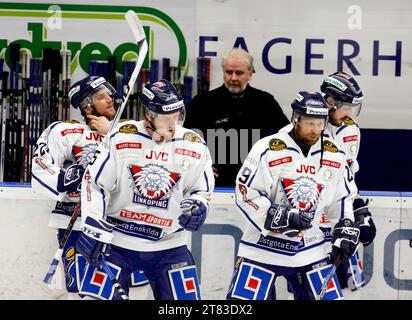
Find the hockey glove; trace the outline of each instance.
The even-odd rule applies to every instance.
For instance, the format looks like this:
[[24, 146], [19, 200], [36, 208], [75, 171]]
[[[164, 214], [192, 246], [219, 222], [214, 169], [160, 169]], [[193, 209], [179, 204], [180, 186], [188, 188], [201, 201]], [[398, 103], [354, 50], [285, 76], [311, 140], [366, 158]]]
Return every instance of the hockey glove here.
[[110, 249], [110, 244], [113, 237], [112, 232], [113, 226], [107, 222], [100, 219], [98, 220], [88, 216], [82, 228], [82, 232], [76, 243], [76, 252], [82, 254], [91, 265], [95, 267], [99, 267], [99, 260], [101, 256], [105, 256]]
[[82, 180], [83, 174], [85, 170], [82, 165], [74, 164], [68, 166], [65, 170], [61, 170], [58, 177], [57, 192], [69, 192], [80, 191], [80, 188]]
[[337, 222], [334, 229], [332, 238], [332, 242], [331, 263], [336, 265], [338, 261], [341, 262], [347, 261], [356, 251], [359, 245], [359, 237], [360, 231], [357, 225], [349, 219], [342, 219]]
[[299, 234], [299, 232], [309, 229], [311, 226], [312, 219], [308, 216], [302, 211], [298, 209], [292, 208], [286, 205], [281, 205], [273, 204], [268, 210], [266, 219], [264, 227], [268, 230], [273, 231], [277, 231], [290, 237], [293, 237]]
[[202, 202], [198, 200], [192, 199], [184, 199], [180, 204], [180, 208], [183, 212], [178, 219], [180, 225], [185, 229], [191, 231], [197, 231], [204, 223], [207, 215], [208, 209], [206, 205]]
[[374, 239], [376, 235], [376, 228], [369, 210], [368, 205], [369, 200], [365, 201], [360, 198], [356, 198], [353, 203], [355, 222], [359, 225], [360, 229], [360, 234], [359, 241], [365, 246], [369, 245]]

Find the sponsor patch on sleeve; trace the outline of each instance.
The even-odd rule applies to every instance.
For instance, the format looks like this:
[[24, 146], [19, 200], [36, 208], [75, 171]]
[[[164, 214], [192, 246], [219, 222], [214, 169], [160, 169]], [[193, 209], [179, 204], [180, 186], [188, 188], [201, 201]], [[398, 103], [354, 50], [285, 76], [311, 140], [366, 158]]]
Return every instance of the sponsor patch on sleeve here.
[[186, 149], [180, 148], [176, 148], [175, 151], [176, 154], [178, 154], [192, 157], [196, 159], [200, 159], [201, 157], [202, 156], [198, 153], [197, 152]]
[[358, 136], [356, 135], [353, 135], [349, 136], [343, 137], [343, 142], [345, 143], [349, 142], [356, 141], [358, 140]]
[[83, 134], [84, 130], [83, 128], [69, 128], [71, 129], [66, 129], [62, 131], [61, 130], [61, 135], [64, 136], [68, 135], [69, 134]]
[[273, 160], [268, 163], [269, 167], [272, 167], [280, 165], [286, 163], [292, 162], [292, 157], [290, 156], [286, 157], [284, 157], [279, 159]]
[[322, 165], [328, 166], [339, 169], [341, 165], [339, 162], [329, 160], [325, 159], [322, 160]]
[[117, 150], [128, 149], [141, 149], [142, 147], [141, 143], [131, 142], [123, 142], [115, 145]]

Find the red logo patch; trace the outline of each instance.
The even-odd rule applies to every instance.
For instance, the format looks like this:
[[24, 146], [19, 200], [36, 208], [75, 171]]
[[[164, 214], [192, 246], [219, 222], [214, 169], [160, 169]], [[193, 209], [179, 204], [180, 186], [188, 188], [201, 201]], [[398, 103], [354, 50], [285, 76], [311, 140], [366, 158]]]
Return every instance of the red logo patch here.
[[72, 129], [67, 129], [61, 132], [61, 135], [64, 136], [68, 134], [83, 134], [84, 130], [84, 129], [79, 128], [76, 128]]
[[116, 148], [117, 150], [128, 149], [141, 149], [142, 146], [141, 143], [127, 142], [122, 143], [116, 144]]
[[273, 167], [278, 165], [290, 162], [292, 162], [292, 157], [288, 156], [289, 157], [286, 157], [278, 159], [271, 161], [268, 163], [269, 167]]
[[147, 223], [170, 227], [171, 227], [173, 219], [166, 219], [158, 217], [158, 216], [146, 213], [138, 213], [122, 209], [119, 216], [124, 217], [130, 219], [147, 222]]
[[189, 150], [181, 148], [176, 148], [175, 151], [175, 153], [192, 157], [198, 159], [202, 158], [200, 157], [202, 156], [198, 153], [194, 151]]
[[343, 142], [345, 143], [353, 141], [357, 141], [358, 139], [357, 135], [353, 135], [351, 136], [347, 136], [343, 138]]
[[333, 161], [324, 159], [322, 161], [322, 165], [328, 166], [336, 168], [340, 168], [341, 164], [338, 162]]

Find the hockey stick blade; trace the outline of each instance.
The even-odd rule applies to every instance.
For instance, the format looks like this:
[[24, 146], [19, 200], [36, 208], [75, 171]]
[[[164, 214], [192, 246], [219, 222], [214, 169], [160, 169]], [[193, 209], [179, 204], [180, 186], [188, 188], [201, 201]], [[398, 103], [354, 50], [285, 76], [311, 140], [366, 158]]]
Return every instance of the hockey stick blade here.
[[[134, 11], [130, 10], [126, 13], [125, 17], [135, 37], [137, 43], [140, 44], [137, 63], [130, 78], [126, 88], [124, 91], [121, 105], [117, 111], [115, 116], [112, 122], [109, 131], [110, 133], [119, 120], [131, 93], [131, 88], [133, 88], [136, 82], [141, 69], [145, 59], [148, 52], [148, 47], [144, 32], [143, 27], [137, 15]], [[106, 140], [102, 143], [107, 146]], [[108, 135], [105, 137], [109, 137], [109, 133]]]
[[50, 285], [51, 283], [57, 268], [60, 260], [60, 258], [64, 250], [59, 248], [56, 252], [56, 253], [53, 259], [45, 276], [43, 280], [44, 283]]
[[50, 285], [54, 276], [63, 253], [63, 250], [71, 233], [73, 229], [78, 216], [78, 212], [80, 208], [80, 201], [76, 206], [72, 215], [68, 226], [65, 232], [53, 259], [45, 276], [43, 280], [43, 282], [49, 285]]
[[135, 37], [136, 41], [138, 43], [144, 40], [145, 40], [145, 35], [144, 30], [142, 24], [137, 15], [134, 11], [130, 10], [126, 12], [125, 17], [125, 18], [129, 25]]
[[99, 261], [101, 267], [102, 267], [109, 277], [112, 283], [114, 288], [120, 296], [122, 300], [129, 300], [129, 298], [128, 296], [116, 278], [109, 267], [104, 259], [105, 258], [100, 258]]

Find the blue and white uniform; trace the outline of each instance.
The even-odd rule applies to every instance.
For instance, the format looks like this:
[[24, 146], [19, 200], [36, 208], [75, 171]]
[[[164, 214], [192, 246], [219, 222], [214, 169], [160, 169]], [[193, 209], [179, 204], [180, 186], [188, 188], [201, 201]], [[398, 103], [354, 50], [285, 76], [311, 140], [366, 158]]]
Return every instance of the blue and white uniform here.
[[359, 151], [360, 146], [361, 134], [360, 129], [356, 121], [348, 117], [343, 120], [342, 126], [338, 127], [334, 126], [329, 122], [325, 131], [325, 136], [334, 139], [337, 143], [341, 145], [347, 156], [347, 161], [350, 168], [354, 176], [359, 170], [359, 164], [357, 158]]
[[[49, 220], [49, 227], [58, 229], [58, 242], [63, 237], [64, 231], [67, 227], [71, 217], [80, 198], [80, 194], [78, 191], [70, 192], [58, 192], [58, 186], [62, 179], [61, 170], [75, 163], [82, 165], [86, 165], [94, 155], [95, 150], [104, 137], [104, 136], [93, 130], [85, 124], [76, 121], [64, 122], [59, 121], [51, 124], [42, 134], [37, 142], [36, 149], [32, 161], [32, 186], [35, 191], [47, 196], [49, 198], [56, 201], [55, 207], [52, 211]], [[72, 233], [63, 251], [63, 261], [66, 272], [66, 287], [69, 292], [77, 292], [77, 287], [75, 279], [74, 262], [74, 248], [80, 226], [80, 219], [77, 219]]]
[[[105, 220], [113, 226], [110, 255], [105, 259], [116, 270], [120, 270], [119, 281], [122, 285], [130, 270], [137, 266], [142, 269], [151, 283], [155, 299], [199, 299], [200, 295], [194, 261], [186, 246], [188, 242], [188, 232], [179, 225], [178, 218], [182, 213], [180, 206], [181, 201], [188, 198], [195, 199], [207, 206], [214, 188], [214, 179], [212, 171], [212, 163], [209, 151], [203, 140], [192, 131], [177, 125], [173, 139], [158, 143], [154, 142], [146, 130], [144, 121], [131, 121], [121, 125], [118, 129], [111, 132], [108, 146], [99, 146], [96, 161], [88, 167], [83, 178], [82, 187], [82, 223], [89, 217], [98, 220]], [[113, 293], [103, 296], [97, 296], [104, 299], [113, 299]]]
[[[262, 139], [254, 145], [237, 176], [236, 185], [236, 205], [247, 223], [239, 247], [238, 255], [239, 259], [228, 297], [232, 299], [270, 299], [276, 297], [274, 285], [277, 276], [283, 276], [291, 282], [296, 298], [303, 299], [313, 299], [321, 283], [322, 277], [317, 276], [319, 281], [316, 291], [313, 287], [314, 280], [309, 281], [313, 272], [317, 272], [317, 268], [326, 265], [327, 256], [331, 249], [332, 229], [333, 225], [327, 218], [353, 220], [352, 199], [356, 192], [347, 179], [349, 169], [346, 164], [346, 154], [334, 139], [323, 138], [323, 152], [321, 146], [321, 139], [311, 146], [306, 157], [288, 132], [293, 129], [292, 125], [289, 125], [276, 134]], [[313, 219], [311, 228], [293, 237], [269, 231], [264, 228], [268, 210], [272, 204], [283, 204], [300, 209]], [[330, 298], [340, 299], [339, 292], [335, 292], [338, 296]], [[305, 286], [302, 290], [302, 280]]]
[[[360, 128], [354, 119], [348, 117], [343, 120], [342, 126], [337, 127], [329, 123], [325, 131], [325, 137], [331, 137], [339, 143], [345, 151], [347, 155], [347, 163], [351, 170], [354, 177], [359, 170], [359, 164], [357, 158], [359, 152], [361, 136]], [[365, 278], [363, 272], [363, 264], [358, 250], [351, 258], [349, 261], [345, 262], [340, 266], [338, 267], [337, 272], [342, 288], [349, 288], [354, 291], [365, 285]], [[368, 226], [373, 224], [372, 217], [366, 217]], [[366, 227], [361, 227], [361, 233], [365, 234], [365, 230], [370, 230], [370, 228]]]

